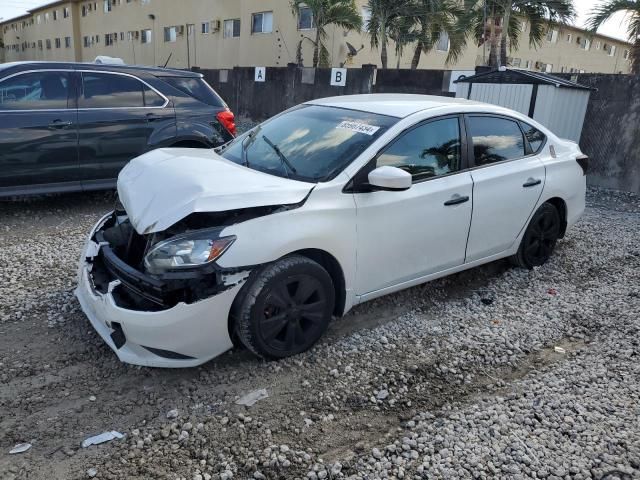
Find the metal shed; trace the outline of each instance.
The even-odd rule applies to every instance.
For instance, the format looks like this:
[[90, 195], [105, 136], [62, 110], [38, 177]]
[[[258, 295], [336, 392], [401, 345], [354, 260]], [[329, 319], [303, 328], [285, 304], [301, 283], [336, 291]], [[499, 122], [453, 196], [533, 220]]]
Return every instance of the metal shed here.
[[503, 106], [527, 115], [544, 125], [560, 137], [579, 142], [592, 88], [548, 74], [515, 69], [503, 69], [481, 73], [456, 81], [456, 97], [469, 99]]

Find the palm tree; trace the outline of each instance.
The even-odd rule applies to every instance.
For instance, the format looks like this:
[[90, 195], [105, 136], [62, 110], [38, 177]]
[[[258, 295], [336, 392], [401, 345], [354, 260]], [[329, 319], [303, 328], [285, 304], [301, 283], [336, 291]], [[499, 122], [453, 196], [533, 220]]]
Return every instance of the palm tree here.
[[415, 37], [416, 43], [411, 65], [412, 70], [417, 68], [422, 53], [428, 54], [436, 46], [442, 35], [447, 35], [449, 39], [449, 51], [446, 63], [455, 62], [459, 56], [466, 43], [466, 32], [460, 21], [463, 17], [465, 12], [460, 2], [453, 0], [416, 0], [410, 10], [413, 19], [416, 25]]
[[465, 29], [472, 31], [480, 44], [488, 41], [490, 48], [489, 65], [495, 67], [507, 64], [507, 51], [509, 44], [512, 49], [517, 49], [522, 32], [522, 21], [529, 24], [529, 45], [535, 48], [540, 46], [548, 31], [549, 27], [556, 23], [565, 24], [575, 16], [573, 0], [465, 0], [465, 9], [468, 13], [463, 21]]
[[398, 70], [400, 67], [401, 59], [404, 52], [404, 48], [409, 44], [415, 42], [417, 39], [417, 31], [413, 28], [415, 24], [414, 20], [410, 16], [398, 16], [389, 24], [389, 37], [395, 44], [395, 52], [397, 60], [396, 67]]
[[307, 7], [311, 9], [315, 31], [315, 40], [309, 39], [314, 43], [313, 66], [318, 67], [320, 63], [323, 66], [328, 66], [328, 59], [329, 55], [324, 43], [327, 37], [326, 28], [330, 25], [335, 25], [342, 28], [347, 31], [360, 30], [362, 26], [362, 19], [355, 4], [355, 0], [291, 0], [290, 3], [293, 15], [297, 16], [301, 7]]
[[616, 13], [623, 12], [627, 15], [628, 23], [627, 32], [629, 40], [633, 45], [630, 51], [631, 64], [631, 71], [635, 74], [640, 74], [640, 1], [634, 0], [605, 0], [592, 11], [586, 26], [595, 33], [599, 27]]
[[397, 22], [399, 18], [408, 15], [407, 9], [410, 3], [409, 0], [369, 0], [367, 6], [370, 12], [370, 19], [366, 25], [366, 29], [371, 39], [371, 47], [380, 48], [382, 69], [386, 69], [388, 61], [387, 45], [389, 39], [393, 33], [394, 28], [394, 22]]

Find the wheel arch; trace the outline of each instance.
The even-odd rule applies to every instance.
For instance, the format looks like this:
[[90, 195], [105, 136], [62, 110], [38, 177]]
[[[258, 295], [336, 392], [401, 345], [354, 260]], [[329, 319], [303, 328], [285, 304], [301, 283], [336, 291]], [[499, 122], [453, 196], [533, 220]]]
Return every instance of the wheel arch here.
[[558, 212], [560, 216], [561, 222], [561, 226], [559, 238], [563, 238], [566, 232], [567, 226], [567, 204], [562, 198], [558, 197], [553, 197], [548, 199], [544, 203], [548, 203], [554, 206]]

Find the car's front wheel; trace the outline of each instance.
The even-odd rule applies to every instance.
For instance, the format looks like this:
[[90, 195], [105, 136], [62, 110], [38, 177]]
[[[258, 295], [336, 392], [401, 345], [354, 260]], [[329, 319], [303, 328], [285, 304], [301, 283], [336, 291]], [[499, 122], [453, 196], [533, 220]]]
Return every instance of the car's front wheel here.
[[331, 277], [321, 265], [310, 259], [296, 254], [270, 264], [257, 273], [242, 290], [232, 312], [236, 333], [243, 344], [256, 355], [269, 359], [282, 358], [300, 353], [310, 348], [322, 335], [327, 328], [334, 308], [335, 294]]
[[553, 252], [561, 231], [561, 221], [559, 213], [556, 207], [549, 203], [544, 203], [534, 214], [528, 226], [522, 239], [517, 254], [510, 258], [514, 264], [522, 268], [531, 269], [547, 262]]

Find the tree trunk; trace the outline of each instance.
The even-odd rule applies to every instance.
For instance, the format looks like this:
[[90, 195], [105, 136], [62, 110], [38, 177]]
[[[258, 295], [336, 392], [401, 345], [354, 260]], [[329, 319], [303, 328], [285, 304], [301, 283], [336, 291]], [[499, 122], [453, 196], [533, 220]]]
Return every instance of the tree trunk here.
[[640, 37], [637, 37], [631, 49], [630, 56], [631, 54], [631, 73], [636, 75], [640, 74]]
[[500, 65], [507, 66], [507, 56], [508, 34], [508, 30], [510, 21], [511, 11], [511, 1], [506, 2], [504, 16], [502, 20], [502, 29], [500, 55]]
[[382, 69], [387, 69], [388, 58], [387, 49], [387, 45], [386, 38], [384, 37], [382, 38], [381, 47], [381, 57]]
[[497, 41], [496, 26], [496, 20], [494, 17], [491, 21], [490, 36], [489, 40], [490, 46], [489, 62], [489, 66], [493, 68], [498, 68], [499, 65]]
[[414, 70], [418, 68], [419, 63], [421, 55], [423, 48], [423, 44], [421, 40], [419, 40], [416, 46], [412, 60], [411, 65], [411, 69]]
[[313, 60], [313, 67], [316, 68], [318, 67], [319, 61], [320, 38], [320, 33], [318, 28], [316, 34], [316, 38], [314, 47]]

